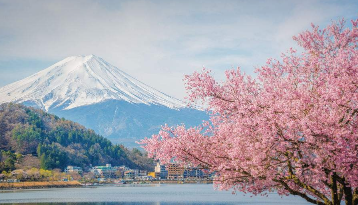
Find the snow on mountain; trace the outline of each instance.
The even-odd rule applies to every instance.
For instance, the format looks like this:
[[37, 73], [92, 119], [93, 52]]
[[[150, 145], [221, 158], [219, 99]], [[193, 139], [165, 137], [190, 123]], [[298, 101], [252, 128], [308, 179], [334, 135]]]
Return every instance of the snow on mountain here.
[[127, 102], [136, 104], [141, 103], [148, 105], [162, 105], [174, 109], [184, 108], [186, 104], [179, 100], [169, 96], [139, 81], [95, 55], [90, 55], [86, 56], [75, 56], [69, 57], [33, 75], [21, 80], [0, 88], [0, 103], [8, 102], [25, 103], [30, 102], [40, 108], [47, 110], [60, 107], [66, 110], [82, 106], [94, 104], [110, 100], [122, 100]]
[[125, 73], [116, 67], [111, 65], [102, 59], [93, 55], [87, 56], [75, 56], [69, 57], [53, 65], [46, 69], [24, 79], [0, 88], [0, 103], [9, 102], [21, 103], [25, 105], [40, 108], [58, 116], [77, 122], [89, 128], [116, 143], [131, 147], [139, 147], [135, 142], [158, 132], [163, 124], [167, 124], [173, 126], [184, 123], [188, 126], [196, 126], [201, 124], [203, 120], [208, 120], [208, 115], [199, 108], [187, 107], [185, 103], [179, 100], [169, 96], [139, 81]]

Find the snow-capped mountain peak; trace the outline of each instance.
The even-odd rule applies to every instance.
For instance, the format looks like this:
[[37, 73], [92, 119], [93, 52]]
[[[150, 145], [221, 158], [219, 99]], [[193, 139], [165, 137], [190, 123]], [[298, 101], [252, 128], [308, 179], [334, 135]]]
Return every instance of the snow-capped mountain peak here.
[[132, 103], [139, 103], [161, 105], [171, 108], [176, 109], [185, 107], [185, 103], [167, 95], [139, 81], [112, 65], [108, 63], [101, 58], [94, 55], [89, 55], [85, 56], [71, 56], [33, 75], [21, 80], [0, 88], [0, 103], [8, 102], [27, 103], [31, 103], [46, 110], [58, 107], [62, 109], [70, 109], [81, 106], [99, 103], [108, 100], [123, 100]]

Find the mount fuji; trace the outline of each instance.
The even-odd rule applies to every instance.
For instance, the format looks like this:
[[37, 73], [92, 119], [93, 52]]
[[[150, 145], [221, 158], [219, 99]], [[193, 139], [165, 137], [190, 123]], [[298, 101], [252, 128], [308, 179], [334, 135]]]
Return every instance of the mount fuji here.
[[113, 143], [119, 143], [131, 147], [136, 147], [135, 141], [151, 135], [159, 131], [162, 124], [174, 125], [184, 123], [190, 126], [198, 125], [204, 120], [208, 118], [205, 112], [195, 109], [187, 107], [185, 103], [161, 92], [143, 83], [110, 64], [101, 58], [94, 55], [87, 56], [75, 56], [69, 57], [31, 76], [0, 88], [0, 103], [11, 102], [20, 103], [29, 106], [42, 109], [51, 113], [79, 123], [110, 139]]

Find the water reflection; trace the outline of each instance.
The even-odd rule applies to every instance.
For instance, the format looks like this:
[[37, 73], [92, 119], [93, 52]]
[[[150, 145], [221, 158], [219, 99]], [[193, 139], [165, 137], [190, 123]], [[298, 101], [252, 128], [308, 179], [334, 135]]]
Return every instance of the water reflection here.
[[5, 203], [28, 204], [39, 204], [44, 205], [49, 204], [60, 205], [58, 204], [67, 205], [87, 205], [138, 205], [235, 205], [247, 205], [278, 204], [284, 205], [288, 204], [293, 205], [309, 204], [300, 197], [288, 196], [283, 198], [275, 193], [268, 194], [268, 197], [262, 196], [257, 196], [251, 197], [242, 193], [238, 193], [234, 196], [228, 191], [215, 191], [212, 185], [202, 184], [162, 184], [153, 186], [103, 186], [87, 188], [61, 188], [34, 190], [16, 190], [0, 192], [0, 204]]

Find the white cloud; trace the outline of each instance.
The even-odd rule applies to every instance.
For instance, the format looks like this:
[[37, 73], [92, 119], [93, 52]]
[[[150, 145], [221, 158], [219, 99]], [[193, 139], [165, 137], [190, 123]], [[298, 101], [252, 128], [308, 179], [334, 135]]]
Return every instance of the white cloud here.
[[[332, 19], [354, 16], [354, 2], [338, 3], [333, 1], [258, 1], [140, 1], [83, 1], [0, 1], [0, 61], [15, 59], [37, 59], [43, 61], [58, 61], [70, 55], [85, 55], [93, 53], [99, 56], [140, 80], [162, 91], [182, 99], [185, 94], [182, 79], [184, 75], [200, 69], [204, 65], [219, 72], [224, 69], [240, 66], [247, 72], [251, 73], [255, 66], [262, 65], [268, 57], [276, 57], [291, 46], [295, 45], [291, 37], [301, 31], [309, 28], [311, 22], [318, 24], [325, 24]], [[7, 70], [0, 68], [0, 79], [10, 75]]]

